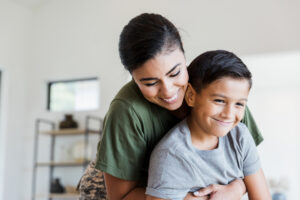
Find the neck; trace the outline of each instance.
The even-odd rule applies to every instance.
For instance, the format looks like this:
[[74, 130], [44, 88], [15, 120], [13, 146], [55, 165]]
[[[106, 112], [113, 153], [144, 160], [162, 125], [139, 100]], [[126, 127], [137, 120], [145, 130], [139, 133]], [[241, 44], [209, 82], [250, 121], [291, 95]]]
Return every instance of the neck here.
[[218, 146], [219, 139], [218, 137], [204, 132], [194, 120], [190, 113], [187, 119], [187, 123], [191, 134], [191, 140], [194, 147], [200, 150], [212, 150], [217, 148]]
[[184, 119], [188, 114], [190, 112], [190, 108], [186, 103], [184, 100], [183, 103], [180, 108], [179, 108], [176, 110], [170, 112], [175, 116], [180, 119]]

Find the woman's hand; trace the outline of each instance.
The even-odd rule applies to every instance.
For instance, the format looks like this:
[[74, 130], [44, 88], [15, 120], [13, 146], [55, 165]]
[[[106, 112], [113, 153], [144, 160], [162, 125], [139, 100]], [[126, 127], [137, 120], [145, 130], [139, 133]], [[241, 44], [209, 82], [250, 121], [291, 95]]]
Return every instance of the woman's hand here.
[[186, 197], [185, 196], [184, 200], [209, 200], [209, 195], [201, 196], [196, 196], [191, 193], [188, 193]]
[[246, 192], [246, 188], [244, 183], [242, 180], [238, 179], [227, 185], [223, 185], [213, 184], [196, 192], [194, 192], [194, 196], [201, 197], [209, 197], [206, 199], [211, 200], [240, 200], [245, 193]]

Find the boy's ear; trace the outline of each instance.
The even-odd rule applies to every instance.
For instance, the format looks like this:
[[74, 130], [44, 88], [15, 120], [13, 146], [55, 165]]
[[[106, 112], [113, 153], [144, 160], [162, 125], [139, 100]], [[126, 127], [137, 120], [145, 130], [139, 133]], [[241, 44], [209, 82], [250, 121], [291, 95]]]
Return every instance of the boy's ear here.
[[185, 95], [185, 100], [188, 106], [193, 107], [195, 102], [196, 92], [194, 88], [192, 87], [190, 83], [188, 83], [188, 85]]

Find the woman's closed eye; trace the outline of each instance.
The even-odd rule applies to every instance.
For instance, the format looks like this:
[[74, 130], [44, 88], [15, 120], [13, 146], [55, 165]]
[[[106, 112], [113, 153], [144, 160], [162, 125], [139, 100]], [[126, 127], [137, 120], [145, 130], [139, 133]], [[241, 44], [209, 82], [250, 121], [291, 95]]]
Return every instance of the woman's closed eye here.
[[148, 87], [153, 86], [157, 84], [157, 80], [156, 82], [148, 83], [143, 84]]
[[179, 70], [175, 73], [170, 75], [170, 77], [175, 77], [179, 75], [181, 71]]

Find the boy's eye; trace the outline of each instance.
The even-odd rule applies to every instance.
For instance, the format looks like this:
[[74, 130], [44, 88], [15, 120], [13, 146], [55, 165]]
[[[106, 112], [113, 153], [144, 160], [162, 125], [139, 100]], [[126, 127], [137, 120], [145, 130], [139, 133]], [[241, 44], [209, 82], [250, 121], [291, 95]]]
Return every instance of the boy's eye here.
[[246, 106], [244, 105], [246, 104], [242, 103], [237, 102], [236, 105], [242, 107]]
[[176, 77], [178, 74], [179, 76], [180, 70], [177, 70], [179, 71], [174, 74], [171, 74], [170, 77]]
[[214, 102], [221, 103], [225, 103], [225, 101], [221, 99], [214, 99]]

